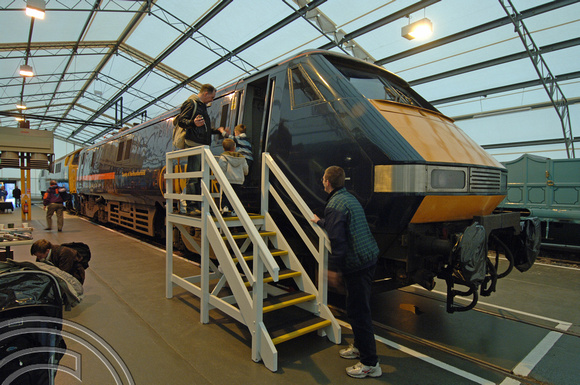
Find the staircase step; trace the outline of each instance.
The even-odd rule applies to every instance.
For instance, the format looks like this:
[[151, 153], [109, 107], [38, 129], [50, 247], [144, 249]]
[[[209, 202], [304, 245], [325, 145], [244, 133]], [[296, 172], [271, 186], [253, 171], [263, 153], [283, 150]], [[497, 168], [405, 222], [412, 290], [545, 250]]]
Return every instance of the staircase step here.
[[316, 295], [307, 293], [300, 291], [292, 292], [277, 296], [271, 296], [266, 299], [263, 304], [263, 313], [281, 309], [285, 307], [292, 306], [301, 303], [307, 302], [316, 299]]
[[[262, 219], [266, 218], [262, 215], [253, 213], [248, 213], [248, 216], [249, 214], [251, 220], [255, 220]], [[239, 220], [239, 217], [237, 216], [225, 216], [227, 217], [223, 217], [224, 221], [235, 221]], [[214, 215], [213, 220], [216, 221], [217, 221], [217, 219]]]
[[[233, 239], [236, 240], [242, 239], [246, 239], [250, 236], [246, 233], [239, 233], [241, 234], [236, 234], [232, 235]], [[259, 234], [263, 237], [273, 236], [276, 235], [276, 232], [272, 231], [259, 231]], [[223, 240], [227, 240], [227, 237], [225, 236], [222, 237]]]
[[[270, 249], [271, 254], [275, 257], [278, 256], [287, 255], [289, 251], [277, 249]], [[253, 260], [253, 253], [252, 251], [248, 251], [244, 253], [243, 254], [243, 259], [247, 261]], [[233, 258], [234, 263], [235, 263], [239, 262], [237, 258]]]
[[264, 323], [274, 345], [291, 340], [291, 339], [313, 332], [330, 325], [331, 321], [322, 318], [302, 309], [295, 307], [281, 309], [281, 310], [264, 314]]
[[[283, 269], [279, 271], [279, 278], [280, 280], [294, 277], [302, 275], [299, 271], [295, 271], [290, 269]], [[267, 271], [264, 275], [264, 277], [263, 282], [266, 283], [273, 282], [273, 278]], [[244, 286], [249, 287], [250, 283], [246, 281]]]

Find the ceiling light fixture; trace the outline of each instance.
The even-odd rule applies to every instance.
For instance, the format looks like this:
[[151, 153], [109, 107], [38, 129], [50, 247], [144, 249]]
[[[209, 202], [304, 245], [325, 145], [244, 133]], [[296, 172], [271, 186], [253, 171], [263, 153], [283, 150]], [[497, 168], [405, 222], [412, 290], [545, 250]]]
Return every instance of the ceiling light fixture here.
[[429, 36], [433, 33], [433, 26], [431, 21], [427, 18], [424, 18], [403, 27], [401, 32], [402, 36], [409, 40], [417, 39], [421, 39], [425, 38]]
[[22, 103], [16, 104], [16, 108], [20, 110], [25, 110], [27, 108], [25, 104], [21, 102]]
[[46, 10], [45, 1], [43, 0], [27, 0], [26, 11], [26, 15], [39, 19], [44, 19], [45, 15], [45, 8]]
[[20, 76], [26, 77], [30, 77], [34, 76], [33, 69], [30, 65], [25, 64], [20, 66]]
[[18, 121], [23, 121], [26, 119], [23, 117], [15, 117], [15, 120]]

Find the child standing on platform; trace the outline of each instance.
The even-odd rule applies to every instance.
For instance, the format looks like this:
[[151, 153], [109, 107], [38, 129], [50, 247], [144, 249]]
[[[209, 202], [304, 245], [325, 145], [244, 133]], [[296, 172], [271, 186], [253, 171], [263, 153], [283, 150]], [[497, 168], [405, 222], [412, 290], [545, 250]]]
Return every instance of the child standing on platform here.
[[[218, 157], [218, 163], [238, 196], [240, 195], [242, 185], [249, 170], [246, 158], [240, 152], [236, 152], [236, 145], [234, 141], [228, 138], [223, 141], [223, 146], [224, 152]], [[222, 202], [222, 211], [228, 211], [231, 209], [231, 205], [226, 195], [223, 195]], [[236, 215], [235, 214], [232, 210], [232, 215]]]
[[245, 125], [239, 123], [234, 129], [234, 136], [231, 136], [227, 130], [222, 127], [218, 128], [224, 138], [228, 138], [233, 139], [236, 145], [237, 151], [242, 154], [245, 158], [248, 165], [248, 169], [252, 169], [251, 168], [253, 161], [252, 145], [251, 144], [247, 137], [246, 132], [247, 129]]

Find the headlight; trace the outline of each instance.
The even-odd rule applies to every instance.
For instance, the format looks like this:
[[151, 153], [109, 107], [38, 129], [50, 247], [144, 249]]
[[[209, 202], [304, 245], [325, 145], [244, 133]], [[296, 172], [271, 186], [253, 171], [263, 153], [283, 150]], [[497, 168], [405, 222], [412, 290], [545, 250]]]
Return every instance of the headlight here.
[[452, 190], [457, 190], [461, 191], [465, 189], [466, 185], [466, 173], [464, 170], [450, 169], [431, 169], [430, 186], [430, 191], [443, 190], [447, 191]]
[[446, 192], [462, 192], [467, 191], [467, 167], [461, 167], [433, 166], [413, 164], [407, 164], [405, 165], [381, 165], [375, 166], [375, 176], [374, 191], [379, 192], [416, 193], [423, 194], [429, 192], [445, 193]]

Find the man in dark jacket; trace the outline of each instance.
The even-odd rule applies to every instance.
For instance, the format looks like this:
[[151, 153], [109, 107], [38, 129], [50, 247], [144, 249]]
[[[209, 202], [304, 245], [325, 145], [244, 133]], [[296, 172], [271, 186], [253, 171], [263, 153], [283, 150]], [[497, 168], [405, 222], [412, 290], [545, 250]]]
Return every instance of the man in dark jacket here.
[[15, 207], [20, 207], [21, 203], [21, 191], [18, 187], [17, 184], [14, 189], [12, 191], [12, 195], [15, 200]]
[[81, 263], [81, 259], [76, 250], [63, 246], [51, 244], [47, 239], [41, 239], [34, 242], [31, 247], [31, 255], [36, 256], [36, 262], [47, 262], [70, 274], [77, 279], [83, 285], [85, 278], [85, 270]]
[[[214, 131], [211, 126], [211, 121], [207, 111], [206, 105], [214, 100], [216, 90], [211, 84], [203, 84], [198, 94], [190, 96], [182, 105], [180, 114], [181, 118], [177, 123], [182, 127], [186, 129], [185, 142], [187, 148], [211, 144], [211, 136]], [[192, 178], [187, 182], [186, 191], [187, 194], [197, 195], [201, 193], [200, 182], [199, 178]], [[201, 171], [201, 157], [198, 155], [188, 156], [188, 161], [187, 172]], [[189, 201], [187, 207], [187, 212], [198, 213], [200, 208], [199, 202]]]
[[185, 142], [188, 147], [193, 147], [201, 145], [209, 145], [211, 142], [211, 137], [212, 131], [210, 118], [207, 111], [207, 104], [212, 102], [216, 94], [216, 90], [211, 84], [203, 84], [200, 88], [200, 93], [191, 95], [183, 104], [181, 108], [179, 125], [186, 129]]
[[324, 212], [324, 219], [314, 216], [313, 221], [326, 230], [330, 240], [332, 252], [329, 256], [328, 269], [328, 279], [329, 285], [337, 286], [341, 275], [347, 291], [346, 308], [354, 336], [354, 343], [347, 348], [340, 350], [340, 356], [349, 359], [360, 359], [359, 363], [346, 369], [348, 375], [355, 378], [378, 377], [382, 375], [382, 371], [378, 361], [371, 316], [370, 302], [372, 283], [379, 251], [377, 244], [369, 228], [363, 208], [357, 199], [344, 188], [345, 174], [343, 169], [337, 166], [331, 166], [326, 170], [322, 180], [325, 190], [329, 195]]
[[63, 228], [64, 220], [63, 214], [64, 210], [64, 206], [63, 206], [67, 192], [66, 193], [66, 188], [58, 186], [57, 182], [54, 180], [50, 180], [50, 186], [44, 195], [43, 200], [44, 207], [46, 208], [47, 212], [46, 214], [47, 226], [46, 230], [52, 230], [52, 217], [55, 212], [57, 217], [57, 227], [59, 232], [61, 232]]

